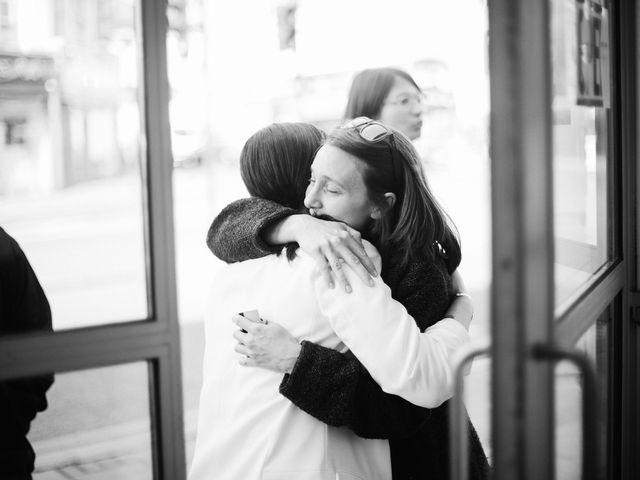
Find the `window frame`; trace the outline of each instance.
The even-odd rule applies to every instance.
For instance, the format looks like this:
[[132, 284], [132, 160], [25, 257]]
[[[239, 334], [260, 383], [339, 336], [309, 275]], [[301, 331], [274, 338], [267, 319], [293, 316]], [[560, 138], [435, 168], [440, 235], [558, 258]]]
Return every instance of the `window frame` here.
[[140, 90], [144, 107], [142, 144], [145, 161], [142, 167], [143, 193], [148, 299], [148, 318], [144, 320], [54, 332], [38, 332], [0, 337], [0, 380], [49, 373], [73, 371], [146, 360], [149, 367], [149, 382], [153, 463], [153, 479], [183, 480], [186, 475], [182, 396], [179, 329], [177, 309], [172, 187], [172, 160], [168, 109], [170, 93], [167, 72], [166, 43], [168, 24], [166, 15], [167, 1], [139, 0], [140, 17], [137, 22], [142, 42], [141, 67], [143, 82]]

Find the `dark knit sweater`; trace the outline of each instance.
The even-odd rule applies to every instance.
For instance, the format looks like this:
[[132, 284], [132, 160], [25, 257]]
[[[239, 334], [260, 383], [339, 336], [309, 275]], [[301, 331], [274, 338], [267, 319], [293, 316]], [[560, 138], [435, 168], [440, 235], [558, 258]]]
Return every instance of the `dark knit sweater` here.
[[[303, 340], [301, 352], [291, 374], [285, 375], [280, 387], [280, 393], [301, 409], [327, 424], [337, 426], [346, 426], [362, 437], [390, 439], [393, 480], [447, 479], [449, 462], [448, 402], [433, 410], [416, 406], [398, 396], [385, 393], [353, 354], [340, 352]], [[260, 235], [263, 229], [272, 223], [296, 212], [269, 201], [255, 197], [234, 202], [225, 208], [212, 223], [207, 236], [207, 245], [216, 256], [229, 263], [259, 257], [280, 251], [282, 246], [271, 246], [265, 243]], [[383, 263], [382, 277], [391, 289], [393, 298], [402, 303], [422, 331], [434, 324], [444, 316], [449, 304], [450, 278], [443, 260], [419, 260], [402, 269], [392, 256]], [[487, 479], [489, 468], [481, 443], [469, 420], [470, 479]]]

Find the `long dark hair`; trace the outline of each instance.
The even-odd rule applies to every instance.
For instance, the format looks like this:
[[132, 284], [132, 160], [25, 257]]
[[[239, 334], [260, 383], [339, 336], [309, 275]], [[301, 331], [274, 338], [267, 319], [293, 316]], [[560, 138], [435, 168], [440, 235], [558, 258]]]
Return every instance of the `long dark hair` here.
[[358, 73], [354, 78], [352, 82], [344, 115], [344, 119], [352, 119], [363, 116], [375, 119], [379, 118], [384, 102], [388, 95], [397, 77], [405, 79], [410, 83], [419, 91], [420, 89], [416, 82], [409, 74], [402, 70], [395, 68], [377, 68], [364, 70]]
[[[337, 128], [325, 139], [325, 144], [330, 144], [358, 158], [365, 166], [363, 180], [369, 191], [372, 199], [386, 213], [378, 220], [372, 220], [367, 232], [362, 232], [379, 249], [384, 259], [393, 251], [403, 265], [407, 265], [412, 259], [423, 257], [433, 259], [439, 256], [444, 257], [450, 274], [456, 269], [461, 259], [461, 251], [456, 228], [450, 218], [435, 198], [428, 185], [417, 153], [410, 140], [401, 133], [392, 129], [393, 135], [375, 144], [364, 140], [354, 128]], [[389, 209], [383, 194], [388, 192], [395, 193], [396, 199], [394, 206]]]
[[[247, 140], [240, 154], [240, 171], [242, 179], [250, 195], [263, 198], [295, 210], [303, 211], [305, 191], [310, 174], [310, 168], [314, 157], [324, 138], [324, 133], [313, 125], [302, 123], [274, 123], [258, 131]], [[286, 249], [288, 258], [292, 260], [299, 245], [290, 242]]]

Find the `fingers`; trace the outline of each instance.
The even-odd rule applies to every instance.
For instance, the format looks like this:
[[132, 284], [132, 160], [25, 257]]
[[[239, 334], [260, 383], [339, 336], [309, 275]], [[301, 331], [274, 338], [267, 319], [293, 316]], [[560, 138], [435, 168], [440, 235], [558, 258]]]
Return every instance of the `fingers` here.
[[[347, 245], [340, 245], [338, 248], [338, 258], [343, 258], [349, 265], [362, 282], [371, 286], [375, 285], [370, 272], [366, 265], [371, 264], [373, 271], [377, 273], [372, 261], [363, 250], [361, 252], [356, 244], [352, 244], [350, 249]], [[357, 248], [357, 253], [352, 249]]]
[[234, 347], [235, 351], [241, 355], [238, 358], [238, 363], [242, 366], [257, 366], [256, 358], [255, 360], [254, 355], [254, 351], [250, 348], [251, 342], [251, 335], [241, 330], [236, 330], [233, 332], [233, 336], [238, 342]]
[[374, 286], [374, 281], [370, 273], [366, 267], [360, 261], [357, 257], [352, 257], [348, 262], [354, 272], [364, 284], [366, 284], [370, 286]]
[[332, 289], [335, 287], [335, 282], [334, 284], [333, 276], [330, 264], [326, 261], [325, 257], [320, 254], [318, 262], [322, 265], [320, 269], [321, 269], [321, 274], [324, 279], [326, 284]]
[[238, 358], [238, 362], [241, 366], [248, 367], [253, 367], [258, 366], [258, 362], [254, 359], [250, 357], [245, 356], [241, 356]]
[[324, 256], [333, 275], [338, 283], [343, 286], [347, 293], [351, 292], [352, 288], [343, 270], [343, 264], [348, 263], [360, 280], [365, 284], [373, 287], [374, 283], [372, 276], [377, 276], [377, 272], [374, 264], [372, 260], [367, 254], [362, 244], [360, 233], [345, 226], [345, 230], [341, 230], [329, 243], [323, 251]]
[[235, 340], [239, 343], [245, 345], [250, 345], [251, 343], [251, 339], [250, 335], [242, 330], [234, 330], [234, 331], [232, 335]]
[[[378, 274], [377, 270], [373, 261], [367, 254], [362, 241], [360, 232], [349, 227], [346, 228], [349, 228], [347, 237], [344, 237], [344, 246], [347, 251], [343, 256], [347, 261], [357, 272], [362, 272], [363, 268], [369, 276], [370, 275], [375, 278]], [[368, 276], [364, 277], [359, 274], [359, 276], [365, 280], [365, 283], [368, 283], [369, 277]]]
[[247, 357], [251, 357], [252, 355], [252, 351], [247, 346], [240, 343], [239, 343], [235, 345], [234, 350], [238, 353], [242, 355]]
[[238, 327], [246, 332], [255, 333], [260, 325], [241, 315], [236, 314], [232, 316], [232, 320]]
[[373, 287], [374, 282], [372, 277], [378, 276], [376, 265], [367, 253], [362, 242], [361, 234], [356, 230], [341, 222], [326, 222], [331, 224], [330, 230], [325, 230], [316, 237], [317, 241], [314, 247], [305, 250], [314, 257], [320, 268], [322, 277], [330, 288], [334, 288], [337, 283], [349, 294], [353, 290], [343, 269], [345, 263], [349, 264], [361, 281]]
[[325, 256], [325, 255], [319, 247], [312, 255], [316, 263], [319, 272], [325, 283], [329, 288], [333, 289], [335, 286], [334, 280], [330, 265]]
[[347, 279], [343, 270], [344, 259], [336, 255], [333, 250], [327, 250], [325, 253], [326, 260], [337, 283], [342, 286], [347, 293], [351, 293], [352, 288]]

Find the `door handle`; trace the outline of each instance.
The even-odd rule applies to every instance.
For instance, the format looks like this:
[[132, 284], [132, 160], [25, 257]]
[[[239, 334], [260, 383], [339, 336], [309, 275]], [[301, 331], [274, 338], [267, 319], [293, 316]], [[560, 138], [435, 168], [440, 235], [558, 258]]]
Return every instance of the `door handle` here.
[[464, 391], [464, 379], [462, 373], [467, 364], [476, 357], [490, 354], [490, 348], [488, 340], [469, 344], [458, 351], [453, 358], [452, 363], [452, 368], [454, 383], [454, 390], [450, 405], [449, 439], [450, 445], [450, 478], [453, 480], [468, 480], [468, 436], [466, 418], [464, 407], [463, 395]]
[[552, 361], [566, 360], [573, 364], [582, 373], [582, 421], [583, 425], [582, 432], [583, 441], [582, 476], [583, 480], [596, 480], [598, 476], [598, 437], [597, 430], [598, 420], [596, 403], [597, 399], [597, 389], [595, 373], [587, 356], [577, 351], [565, 350], [554, 346], [538, 344], [533, 346], [533, 358]]

